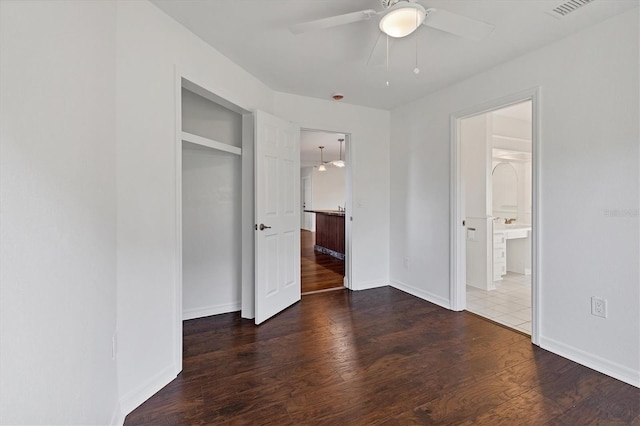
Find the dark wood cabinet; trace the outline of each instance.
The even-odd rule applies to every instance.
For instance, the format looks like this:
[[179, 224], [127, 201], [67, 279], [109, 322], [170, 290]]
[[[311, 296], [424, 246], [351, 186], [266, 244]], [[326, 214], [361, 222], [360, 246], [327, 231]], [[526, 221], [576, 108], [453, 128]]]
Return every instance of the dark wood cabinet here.
[[320, 246], [344, 255], [345, 249], [344, 215], [328, 215], [320, 213], [316, 215], [316, 245]]
[[345, 217], [344, 213], [316, 211], [312, 211], [316, 214], [316, 233], [315, 250], [343, 259], [345, 252]]

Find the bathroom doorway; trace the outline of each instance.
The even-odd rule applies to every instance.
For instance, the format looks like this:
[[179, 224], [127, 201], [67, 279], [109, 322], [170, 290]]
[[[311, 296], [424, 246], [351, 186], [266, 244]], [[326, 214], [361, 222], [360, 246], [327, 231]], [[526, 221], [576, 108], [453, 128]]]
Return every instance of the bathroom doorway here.
[[302, 129], [300, 138], [301, 218], [301, 290], [303, 295], [326, 291], [340, 290], [346, 288], [348, 281], [349, 242], [350, 216], [349, 178], [348, 143], [349, 135], [342, 133]]
[[506, 102], [501, 105], [456, 118], [457, 144], [457, 188], [457, 210], [462, 226], [456, 236], [457, 253], [458, 289], [463, 295], [457, 299], [458, 307], [533, 337], [535, 289], [534, 247], [535, 231], [534, 173], [535, 151], [534, 98], [530, 97], [517, 101]]

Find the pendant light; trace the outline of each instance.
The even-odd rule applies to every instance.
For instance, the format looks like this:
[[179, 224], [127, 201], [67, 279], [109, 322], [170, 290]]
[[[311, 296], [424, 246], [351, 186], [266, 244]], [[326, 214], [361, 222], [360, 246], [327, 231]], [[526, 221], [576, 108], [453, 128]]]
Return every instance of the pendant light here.
[[345, 163], [342, 159], [342, 143], [344, 142], [344, 138], [339, 138], [338, 140], [340, 144], [340, 153], [339, 160], [334, 161], [331, 163], [335, 166], [340, 168], [345, 167]]
[[323, 172], [326, 171], [326, 167], [323, 160], [323, 152], [324, 146], [319, 146], [319, 148], [321, 152], [321, 161], [319, 166], [318, 169], [319, 172]]

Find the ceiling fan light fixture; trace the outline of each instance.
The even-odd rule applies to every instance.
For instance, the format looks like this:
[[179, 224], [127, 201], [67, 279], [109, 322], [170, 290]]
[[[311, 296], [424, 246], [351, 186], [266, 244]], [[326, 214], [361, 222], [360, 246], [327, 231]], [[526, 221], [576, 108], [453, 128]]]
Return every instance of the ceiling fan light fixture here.
[[426, 15], [426, 11], [422, 5], [415, 3], [403, 2], [397, 4], [389, 9], [380, 20], [379, 26], [380, 30], [389, 36], [397, 38], [401, 38], [409, 35], [415, 31], [424, 21]]

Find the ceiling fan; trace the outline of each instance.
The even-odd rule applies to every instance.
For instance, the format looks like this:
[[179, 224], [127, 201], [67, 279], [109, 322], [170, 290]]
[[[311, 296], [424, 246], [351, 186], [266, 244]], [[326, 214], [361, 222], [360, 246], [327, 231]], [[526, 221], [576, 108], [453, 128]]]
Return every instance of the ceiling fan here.
[[490, 24], [440, 9], [426, 8], [415, 0], [381, 0], [383, 10], [379, 11], [369, 9], [292, 25], [289, 28], [292, 33], [297, 34], [344, 25], [379, 17], [379, 27], [383, 34], [396, 38], [400, 38], [410, 35], [422, 25], [430, 27], [472, 40], [481, 40], [493, 31], [494, 26]]

